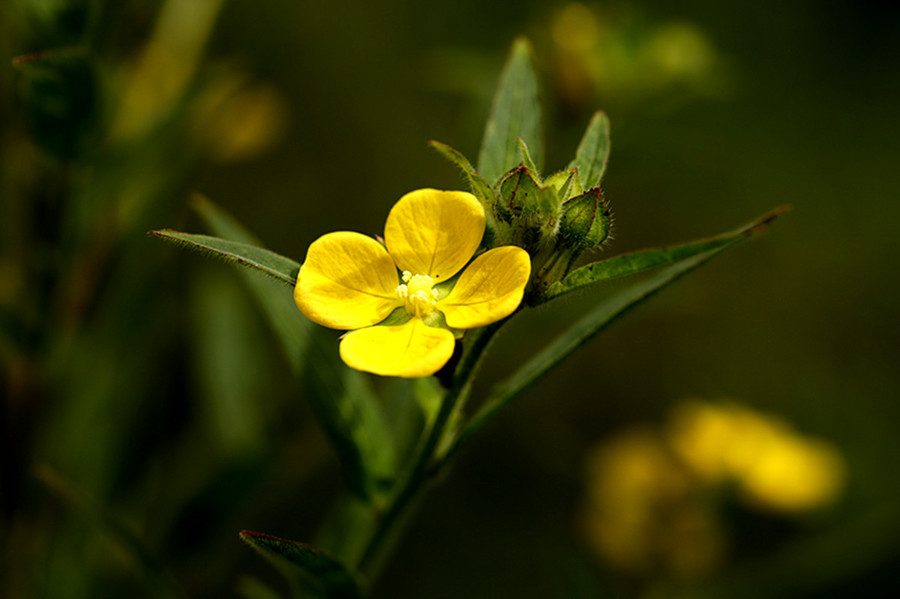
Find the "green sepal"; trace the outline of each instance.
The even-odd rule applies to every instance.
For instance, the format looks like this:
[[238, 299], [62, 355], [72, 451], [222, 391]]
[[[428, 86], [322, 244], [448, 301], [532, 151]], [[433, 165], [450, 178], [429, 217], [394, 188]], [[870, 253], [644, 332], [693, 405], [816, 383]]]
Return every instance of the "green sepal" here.
[[561, 203], [584, 192], [577, 169], [573, 167], [566, 170], [560, 171], [549, 177], [544, 180], [544, 187], [555, 189], [561, 205]]
[[240, 531], [240, 538], [281, 571], [297, 589], [312, 584], [329, 599], [361, 599], [364, 595], [359, 577], [337, 559], [321, 549], [305, 544], [251, 531]]
[[602, 191], [598, 186], [589, 191], [565, 201], [561, 207], [558, 242], [558, 247], [562, 249], [573, 249], [576, 255], [599, 246], [608, 238], [611, 224], [610, 213]]
[[407, 308], [401, 306], [395, 309], [382, 321], [372, 326], [399, 326], [405, 324], [411, 320], [413, 316], [405, 309]]
[[506, 173], [499, 185], [499, 200], [497, 205], [498, 219], [507, 224], [510, 231], [510, 242], [527, 250], [533, 257], [543, 248], [548, 246], [555, 234], [558, 220], [558, 197], [554, 187], [542, 188], [537, 181], [537, 175], [523, 164]]
[[422, 318], [423, 322], [428, 326], [436, 328], [442, 328], [448, 330], [453, 333], [455, 339], [461, 339], [464, 334], [464, 330], [451, 327], [447, 325], [444, 314], [437, 309], [430, 314]]
[[592, 263], [574, 270], [561, 280], [551, 285], [546, 292], [544, 297], [546, 301], [601, 282], [607, 281], [685, 260], [696, 255], [723, 248], [764, 231], [767, 225], [789, 208], [784, 206], [773, 210], [748, 224], [728, 233], [667, 248], [648, 249], [621, 255], [603, 261]]
[[523, 215], [530, 216], [540, 213], [541, 197], [541, 188], [538, 182], [538, 175], [524, 164], [520, 164], [506, 173], [499, 184], [499, 192], [498, 211], [504, 221], [513, 222]]
[[569, 168], [577, 168], [583, 189], [591, 189], [600, 185], [607, 166], [610, 145], [609, 122], [608, 118], [603, 111], [598, 111], [593, 116], [577, 149], [575, 159], [570, 163]]
[[300, 266], [296, 261], [266, 249], [243, 243], [206, 235], [190, 234], [163, 228], [149, 233], [165, 240], [218, 257], [237, 264], [254, 268], [265, 274], [291, 286], [295, 285]]
[[478, 159], [478, 170], [487, 181], [493, 183], [520, 162], [518, 138], [523, 139], [530, 149], [534, 164], [541, 168], [543, 155], [541, 137], [541, 109], [537, 77], [533, 66], [532, 49], [527, 39], [520, 37], [514, 43], [501, 75], [500, 82], [494, 98], [491, 113], [486, 125]]
[[533, 159], [526, 143], [520, 136], [517, 140], [519, 147], [520, 158], [521, 158], [520, 162], [531, 171], [539, 185], [541, 184], [540, 172]]

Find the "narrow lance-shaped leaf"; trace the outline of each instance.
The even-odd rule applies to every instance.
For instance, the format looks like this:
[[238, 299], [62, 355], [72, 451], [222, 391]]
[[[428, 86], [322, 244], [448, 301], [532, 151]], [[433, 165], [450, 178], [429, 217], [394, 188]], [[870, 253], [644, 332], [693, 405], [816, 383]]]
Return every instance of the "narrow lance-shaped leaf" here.
[[[242, 280], [267, 318], [274, 332], [281, 343], [283, 351], [295, 372], [299, 373], [302, 367], [307, 346], [314, 327], [312, 323], [302, 316], [294, 303], [291, 291], [282, 285], [285, 281], [279, 278], [276, 282], [269, 278], [256, 276], [251, 269], [239, 269]], [[263, 243], [233, 217], [208, 199], [196, 194], [192, 199], [193, 208], [201, 217], [208, 228], [219, 237], [259, 248]], [[296, 279], [296, 271], [294, 271], [294, 282]], [[299, 263], [295, 268], [299, 270]]]
[[[732, 245], [722, 244], [702, 252], [694, 254], [671, 263], [650, 279], [638, 281], [603, 301], [586, 314], [493, 390], [481, 409], [476, 413], [464, 429], [457, 442], [447, 453], [453, 453], [466, 442], [523, 391], [617, 319], [686, 274], [696, 269]], [[763, 223], [769, 222], [785, 210], [781, 209], [770, 213], [736, 240], [743, 240], [764, 230]]]
[[[203, 419], [208, 423], [213, 443], [230, 452], [241, 454], [258, 455], [266, 445], [264, 403], [258, 399], [273, 387], [258, 374], [267, 371], [271, 353], [264, 351], [270, 340], [253, 320], [246, 318], [257, 310], [242, 288], [242, 282], [225, 269], [199, 269], [191, 277], [186, 309], [189, 316], [188, 325], [197, 357], [193, 362], [193, 370], [197, 382]], [[265, 277], [252, 274], [249, 269], [241, 269], [251, 276], [256, 276], [266, 284], [285, 290], [280, 284]]]
[[606, 115], [603, 111], [599, 111], [594, 114], [577, 150], [575, 159], [570, 163], [569, 168], [577, 167], [580, 181], [585, 189], [591, 189], [600, 185], [606, 169], [610, 145], [609, 122]]
[[545, 301], [558, 297], [600, 282], [607, 281], [677, 262], [708, 251], [725, 247], [763, 231], [767, 224], [786, 211], [788, 207], [779, 207], [748, 224], [728, 233], [667, 248], [658, 248], [641, 250], [586, 265], [573, 271], [562, 280], [551, 285], [545, 295]]
[[242, 531], [239, 537], [277, 567], [298, 587], [311, 582], [330, 599], [360, 599], [363, 595], [356, 577], [346, 566], [325, 551], [309, 545], [256, 532]]
[[[378, 399], [363, 375], [342, 365], [337, 358], [334, 335], [318, 328], [302, 315], [295, 304], [290, 290], [266, 278], [255, 276], [251, 270], [242, 270], [244, 281], [256, 301], [264, 312], [281, 344], [295, 373], [310, 385], [310, 401], [318, 419], [341, 461], [348, 486], [359, 495], [372, 499], [394, 474], [396, 457], [393, 442]], [[214, 233], [248, 243], [260, 243], [255, 235], [213, 203], [198, 196], [195, 200], [195, 208]]]
[[478, 160], [478, 171], [490, 183], [496, 182], [501, 176], [519, 163], [519, 147], [517, 138], [521, 137], [530, 149], [534, 162], [540, 168], [542, 164], [541, 111], [537, 78], [534, 70], [530, 43], [524, 38], [519, 38], [514, 42], [511, 52], [504, 68], [494, 100], [492, 110], [485, 129]]
[[238, 264], [256, 269], [286, 284], [293, 286], [299, 271], [300, 264], [295, 261], [268, 250], [244, 243], [227, 240], [212, 236], [184, 233], [168, 229], [150, 231], [155, 236]]

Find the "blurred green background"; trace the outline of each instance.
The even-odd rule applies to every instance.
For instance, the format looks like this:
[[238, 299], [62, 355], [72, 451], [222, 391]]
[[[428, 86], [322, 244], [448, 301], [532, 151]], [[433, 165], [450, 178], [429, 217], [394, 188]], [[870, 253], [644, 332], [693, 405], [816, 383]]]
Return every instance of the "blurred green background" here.
[[[529, 391], [472, 447], [427, 501], [373, 594], [378, 597], [832, 597], [884, 595], [900, 565], [900, 406], [897, 227], [900, 222], [900, 7], [879, 1], [606, 2], [573, 7], [560, 2], [380, 1], [368, 2], [4, 0], [0, 10], [0, 291], [2, 402], [0, 595], [11, 597], [208, 597], [251, 596], [252, 578], [282, 591], [277, 573], [236, 537], [241, 528], [309, 540], [342, 484], [337, 464], [269, 330], [231, 267], [162, 244], [145, 233], [163, 227], [203, 232], [189, 205], [196, 190], [228, 210], [278, 252], [301, 261], [310, 242], [327, 231], [346, 229], [380, 235], [388, 209], [403, 193], [421, 187], [464, 188], [459, 172], [425, 145], [430, 138], [450, 144], [474, 159], [500, 69], [514, 36], [525, 33], [534, 43], [546, 108], [547, 173], [566, 166], [594, 109], [606, 109], [612, 124], [612, 152], [604, 187], [615, 217], [614, 240], [603, 256], [727, 231], [783, 203], [794, 206], [767, 235], [726, 255], [630, 315]], [[585, 501], [587, 454], [621, 430], [664, 423], [673, 406], [690, 397], [736, 399], [838, 447], [847, 466], [838, 500], [800, 518], [751, 510], [731, 498], [715, 499], [727, 545], [715, 570], [690, 580], [672, 580], [654, 566], [628, 573], [596, 556], [578, 518]], [[484, 378], [496, 379], [549, 340], [591, 297], [539, 311], [502, 335]]]

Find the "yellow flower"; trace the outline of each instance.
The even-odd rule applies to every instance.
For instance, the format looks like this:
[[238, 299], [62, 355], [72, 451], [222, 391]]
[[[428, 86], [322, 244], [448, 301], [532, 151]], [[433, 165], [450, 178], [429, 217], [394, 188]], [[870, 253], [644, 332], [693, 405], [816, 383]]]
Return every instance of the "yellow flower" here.
[[[485, 230], [485, 210], [473, 195], [463, 192], [422, 189], [404, 195], [390, 211], [385, 227], [384, 245], [360, 233], [342, 231], [326, 234], [312, 243], [298, 277], [293, 297], [302, 313], [311, 320], [326, 327], [350, 331], [341, 339], [340, 354], [344, 362], [353, 368], [386, 376], [417, 377], [434, 374], [452, 357], [455, 341], [453, 329], [468, 329], [487, 325], [511, 315], [521, 302], [530, 273], [530, 258], [523, 249], [513, 246], [498, 247], [481, 254], [466, 267], [478, 248]], [[461, 272], [452, 286], [444, 284]], [[390, 323], [375, 327], [390, 316]]]

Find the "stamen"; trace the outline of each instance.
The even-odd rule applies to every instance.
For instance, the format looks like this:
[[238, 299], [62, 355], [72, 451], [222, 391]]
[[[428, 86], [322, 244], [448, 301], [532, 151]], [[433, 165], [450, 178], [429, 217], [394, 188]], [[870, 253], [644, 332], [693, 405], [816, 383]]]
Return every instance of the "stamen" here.
[[397, 287], [397, 296], [404, 300], [407, 312], [414, 317], [423, 317], [434, 311], [438, 297], [438, 293], [433, 287], [433, 280], [431, 276], [414, 274], [408, 271], [404, 271], [401, 277], [404, 283]]

